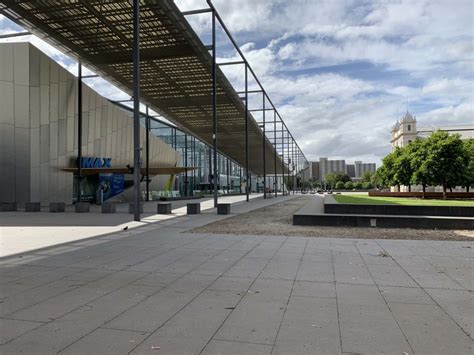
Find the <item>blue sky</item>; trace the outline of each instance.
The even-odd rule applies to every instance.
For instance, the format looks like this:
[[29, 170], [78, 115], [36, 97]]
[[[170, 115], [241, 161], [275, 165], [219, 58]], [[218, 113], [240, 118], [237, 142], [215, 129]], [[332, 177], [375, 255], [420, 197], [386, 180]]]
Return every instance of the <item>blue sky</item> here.
[[[237, 41], [308, 158], [314, 160], [321, 156], [378, 162], [390, 149], [390, 129], [397, 117], [397, 109], [400, 117], [408, 108], [417, 117], [419, 126], [474, 123], [474, 40], [473, 7], [471, 0], [221, 0], [214, 0], [215, 5]], [[190, 17], [193, 28], [207, 42], [211, 19], [207, 14]], [[71, 60], [35, 38], [27, 38], [74, 72], [75, 66]], [[102, 80], [90, 80], [89, 84], [105, 95], [115, 98], [127, 97]], [[235, 59], [236, 55], [220, 34], [218, 54], [221, 60]], [[205, 0], [176, 0], [182, 11], [207, 7]], [[226, 72], [237, 88], [243, 83], [243, 68], [226, 68]], [[16, 29], [9, 20], [0, 18], [0, 33]]]

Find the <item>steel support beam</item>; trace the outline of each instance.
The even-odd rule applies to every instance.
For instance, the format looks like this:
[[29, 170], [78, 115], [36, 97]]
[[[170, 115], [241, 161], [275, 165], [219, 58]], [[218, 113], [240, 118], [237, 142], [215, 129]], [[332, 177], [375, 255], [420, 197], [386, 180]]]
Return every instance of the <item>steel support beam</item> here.
[[217, 157], [217, 83], [216, 42], [216, 13], [214, 9], [212, 12], [212, 101], [213, 129], [213, 147], [214, 173], [213, 171], [214, 179], [214, 206], [216, 209], [218, 202], [218, 180]]
[[248, 65], [246, 65], [245, 68], [245, 151], [246, 159], [245, 157], [246, 165], [245, 169], [246, 173], [246, 201], [249, 202], [250, 177], [249, 170], [249, 152], [248, 125], [249, 121], [248, 100]]
[[[282, 160], [281, 158], [282, 162], [282, 187], [283, 195], [285, 195], [285, 168], [284, 170], [285, 164], [285, 143], [284, 136], [284, 132], [282, 129]], [[282, 125], [283, 127], [283, 124]]]
[[263, 179], [264, 199], [268, 198], [267, 197], [266, 180], [266, 126], [265, 121], [266, 117], [265, 112], [265, 93], [263, 93], [262, 98], [262, 104], [263, 112], [262, 110], [263, 116], [263, 130], [262, 134], [263, 156]]
[[82, 163], [81, 165], [82, 157], [82, 117], [83, 119], [82, 110], [82, 65], [80, 61], [78, 63], [77, 93], [78, 105], [78, 149], [77, 166], [78, 170], [77, 183], [77, 202], [81, 202], [82, 198]]
[[146, 201], [149, 201], [149, 181], [150, 183], [149, 174], [149, 145], [150, 135], [150, 123], [149, 108], [147, 104], [146, 109], [146, 116], [145, 120], [146, 130], [146, 137], [145, 135], [146, 141], [145, 145], [146, 147], [146, 155], [145, 157], [146, 161], [145, 160], [146, 167], [145, 165], [146, 171]]
[[141, 200], [140, 185], [140, 54], [139, 56], [140, 48], [140, 0], [133, 0], [133, 100], [134, 116], [133, 133], [134, 155], [134, 221], [140, 221]]
[[278, 196], [277, 191], [277, 155], [278, 151], [277, 151], [276, 132], [276, 110], [274, 110], [274, 119], [273, 123], [274, 129], [274, 172], [274, 187], [275, 197], [277, 197]]
[[[184, 141], [185, 146], [184, 155], [184, 165], [187, 169], [188, 165], [188, 137], [187, 133], [185, 133], [184, 137], [185, 143]], [[189, 189], [188, 172], [186, 168], [185, 173], [184, 185], [185, 191], [185, 196], [189, 196]]]

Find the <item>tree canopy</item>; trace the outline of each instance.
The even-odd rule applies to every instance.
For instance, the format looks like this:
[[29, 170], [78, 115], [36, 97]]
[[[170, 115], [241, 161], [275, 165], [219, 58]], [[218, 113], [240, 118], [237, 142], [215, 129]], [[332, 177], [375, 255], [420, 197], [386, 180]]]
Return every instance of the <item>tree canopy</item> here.
[[422, 185], [424, 193], [427, 186], [442, 186], [445, 198], [447, 189], [462, 186], [468, 190], [474, 183], [474, 139], [463, 141], [458, 134], [451, 135], [446, 132], [438, 130], [426, 138], [418, 138], [402, 148], [398, 147], [382, 159], [383, 164], [376, 172], [376, 178], [380, 184], [387, 187], [404, 185], [410, 188], [412, 184]]

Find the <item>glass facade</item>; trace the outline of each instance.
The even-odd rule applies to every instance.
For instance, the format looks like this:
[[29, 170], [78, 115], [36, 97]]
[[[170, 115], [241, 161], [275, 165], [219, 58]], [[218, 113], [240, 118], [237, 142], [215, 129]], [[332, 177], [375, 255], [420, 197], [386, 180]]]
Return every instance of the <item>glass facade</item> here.
[[[214, 180], [213, 176], [212, 155], [213, 149], [209, 146], [195, 137], [173, 126], [154, 117], [150, 117], [150, 133], [158, 138], [180, 153], [181, 159], [178, 163], [178, 167], [193, 167], [194, 169], [180, 174], [174, 177], [171, 188], [174, 196], [191, 196], [212, 194]], [[217, 181], [219, 192], [223, 194], [233, 194], [245, 192], [245, 186], [242, 186], [243, 177], [245, 173], [242, 167], [222, 154], [218, 153], [217, 163], [218, 173]], [[142, 113], [141, 120], [142, 127], [146, 127], [146, 115]]]

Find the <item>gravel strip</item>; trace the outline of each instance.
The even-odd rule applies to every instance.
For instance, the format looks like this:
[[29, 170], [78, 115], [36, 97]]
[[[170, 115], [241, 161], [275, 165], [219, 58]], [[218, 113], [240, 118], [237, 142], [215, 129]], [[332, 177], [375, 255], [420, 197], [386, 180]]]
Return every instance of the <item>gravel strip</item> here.
[[191, 230], [192, 233], [227, 234], [244, 235], [266, 235], [289, 236], [320, 237], [356, 238], [377, 239], [400, 239], [423, 240], [444, 240], [467, 241], [474, 241], [474, 231], [445, 230], [399, 229], [377, 228], [342, 227], [310, 226], [294, 226], [292, 223], [293, 214], [307, 203], [311, 197], [303, 196], [249, 212], [241, 214], [213, 223]]

